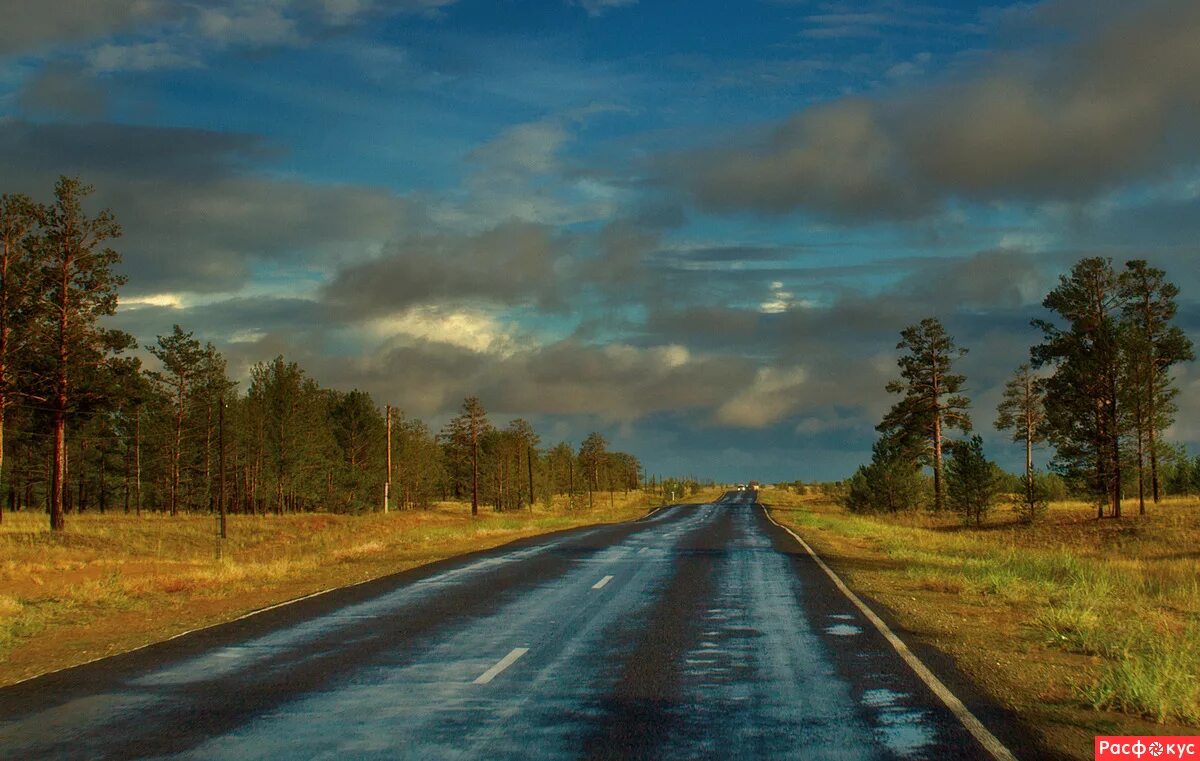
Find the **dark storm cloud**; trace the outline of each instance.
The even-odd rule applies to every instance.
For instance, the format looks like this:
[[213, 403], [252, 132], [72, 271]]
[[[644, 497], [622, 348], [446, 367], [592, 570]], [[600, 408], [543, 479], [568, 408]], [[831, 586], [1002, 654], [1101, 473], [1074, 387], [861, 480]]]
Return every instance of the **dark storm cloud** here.
[[392, 245], [383, 256], [342, 269], [324, 290], [325, 299], [360, 317], [393, 313], [413, 304], [476, 301], [480, 300], [509, 305], [532, 303], [548, 308], [560, 306], [560, 269], [567, 259], [567, 244], [549, 228], [540, 224], [513, 222], [473, 235], [442, 234], [409, 239]]
[[169, 4], [152, 0], [54, 0], [50, 2], [31, 2], [27, 0], [0, 0], [0, 56], [37, 49], [50, 44], [84, 40], [108, 35], [165, 16]]
[[124, 255], [122, 270], [130, 276], [129, 293], [142, 293], [165, 290], [218, 291], [235, 289], [245, 282], [255, 261], [300, 263], [317, 260], [323, 267], [364, 255], [371, 244], [379, 246], [413, 227], [419, 214], [411, 203], [386, 190], [354, 185], [322, 185], [252, 173], [247, 166], [275, 156], [274, 148], [255, 136], [197, 130], [147, 127], [112, 124], [36, 124], [18, 120], [0, 120], [0, 164], [6, 168], [6, 188], [46, 199], [58, 174], [77, 175], [96, 186], [95, 206], [111, 208], [127, 232], [115, 247]]
[[972, 77], [897, 98], [848, 98], [802, 111], [764, 137], [740, 145], [719, 147], [666, 162], [667, 176], [687, 189], [701, 206], [709, 210], [782, 213], [803, 209], [843, 219], [919, 217], [951, 198], [1039, 200], [1085, 198], [1128, 181], [1158, 176], [1170, 167], [1200, 159], [1200, 147], [1191, 137], [1200, 123], [1200, 7], [1189, 0], [1158, 0], [1114, 9], [1103, 24], [1092, 22], [1070, 41], [1031, 54], [998, 58]]
[[86, 120], [95, 120], [104, 116], [108, 107], [107, 94], [103, 85], [85, 73], [80, 65], [67, 62], [58, 62], [47, 66], [29, 79], [17, 96], [16, 102], [19, 109], [24, 113], [40, 117], [62, 117]]

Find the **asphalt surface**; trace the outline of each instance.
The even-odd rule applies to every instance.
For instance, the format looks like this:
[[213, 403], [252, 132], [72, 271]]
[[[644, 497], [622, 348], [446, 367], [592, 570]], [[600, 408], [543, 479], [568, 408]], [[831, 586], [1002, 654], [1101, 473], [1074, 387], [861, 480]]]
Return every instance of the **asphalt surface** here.
[[379, 759], [769, 758], [830, 759], [968, 759], [989, 757], [786, 533], [770, 523], [750, 492], [733, 492], [714, 504], [672, 506], [636, 523], [563, 532], [341, 590], [126, 654], [0, 689], [0, 758]]

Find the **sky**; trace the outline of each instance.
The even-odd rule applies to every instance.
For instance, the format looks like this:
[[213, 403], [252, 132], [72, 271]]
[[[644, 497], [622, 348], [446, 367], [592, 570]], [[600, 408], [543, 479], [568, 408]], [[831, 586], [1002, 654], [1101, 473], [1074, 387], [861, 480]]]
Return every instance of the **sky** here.
[[[1183, 288], [1179, 324], [1200, 341], [1200, 139], [1200, 4], [1190, 0], [1054, 0], [1038, 3], [719, 0], [0, 0], [0, 190], [47, 199], [59, 173], [95, 184], [94, 207], [110, 207], [126, 230], [117, 245], [128, 279], [114, 323], [148, 343], [177, 323], [220, 348], [243, 381], [251, 364], [282, 354], [329, 387], [361, 389], [439, 427], [469, 395], [478, 395], [498, 423], [521, 415], [535, 423], [545, 443], [578, 442], [592, 429], [641, 458], [649, 474], [695, 475], [725, 481], [838, 480], [866, 460], [890, 396], [899, 331], [927, 316], [938, 317], [969, 353], [959, 362], [990, 457], [1016, 469], [1024, 451], [991, 427], [1002, 384], [1040, 338], [1029, 320], [1048, 316], [1040, 303], [1062, 273], [1084, 255], [1148, 259]], [[1179, 368], [1180, 414], [1167, 439], [1195, 447], [1200, 441], [1200, 372]]]

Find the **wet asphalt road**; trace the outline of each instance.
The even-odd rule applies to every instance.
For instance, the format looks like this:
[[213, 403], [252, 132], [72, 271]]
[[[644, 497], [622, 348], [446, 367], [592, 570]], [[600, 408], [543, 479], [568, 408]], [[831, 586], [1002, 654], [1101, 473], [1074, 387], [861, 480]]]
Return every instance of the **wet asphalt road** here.
[[571, 531], [447, 562], [310, 599], [114, 658], [0, 689], [0, 758], [145, 758], [234, 759], [268, 758], [561, 759], [587, 758], [892, 759], [987, 758], [986, 754], [785, 532], [771, 524], [750, 493], [742, 491], [713, 504], [673, 506], [635, 523]]

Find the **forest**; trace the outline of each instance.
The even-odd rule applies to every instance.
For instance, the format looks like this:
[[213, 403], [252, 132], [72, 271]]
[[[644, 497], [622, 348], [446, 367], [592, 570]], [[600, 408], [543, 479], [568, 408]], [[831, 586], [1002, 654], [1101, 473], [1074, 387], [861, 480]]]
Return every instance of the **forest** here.
[[438, 500], [469, 500], [474, 515], [482, 504], [500, 512], [551, 503], [555, 495], [567, 495], [569, 506], [591, 502], [596, 492], [636, 489], [644, 477], [635, 456], [611, 450], [600, 433], [591, 433], [576, 450], [566, 441], [547, 446], [528, 421], [517, 418], [500, 427], [492, 423], [480, 399], [466, 398], [459, 413], [440, 432], [358, 390], [323, 389], [303, 368], [281, 356], [255, 363], [246, 382], [231, 380], [226, 361], [215, 347], [176, 324], [143, 348], [151, 366], [144, 366], [134, 336], [106, 327], [104, 318], [115, 313], [124, 279], [114, 269], [121, 257], [112, 247], [122, 228], [109, 210], [89, 216], [83, 206], [92, 189], [76, 178], [61, 177], [46, 205], [19, 194], [0, 195], [0, 521], [4, 510], [46, 510], [52, 530], [63, 530], [67, 513], [97, 510], [236, 513], [256, 514], [307, 511], [355, 512], [419, 508]]
[[[1021, 476], [1008, 475], [984, 456], [982, 437], [972, 434], [971, 400], [965, 393], [967, 378], [954, 367], [967, 352], [934, 316], [902, 330], [899, 344], [899, 377], [885, 389], [900, 397], [879, 424], [871, 460], [839, 487], [850, 510], [895, 512], [927, 506], [934, 511], [953, 509], [967, 522], [979, 525], [1005, 493], [1015, 493], [1014, 508], [1023, 520], [1031, 523], [1044, 513], [1049, 500], [1085, 496], [1095, 502], [1097, 517], [1121, 518], [1125, 499], [1136, 499], [1139, 514], [1145, 514], [1147, 502], [1158, 503], [1166, 493], [1189, 494], [1200, 490], [1200, 459], [1165, 441], [1164, 434], [1176, 418], [1178, 390], [1171, 369], [1194, 358], [1192, 342], [1176, 323], [1178, 287], [1168, 280], [1165, 272], [1142, 260], [1130, 260], [1119, 271], [1108, 258], [1092, 257], [1079, 260], [1042, 302], [1049, 315], [1030, 321], [1043, 339], [1031, 347], [1029, 361], [1016, 368], [1007, 383], [993, 425], [1024, 448], [1025, 466]], [[1046, 445], [1052, 450], [1047, 471], [1035, 467], [1034, 450]]]

